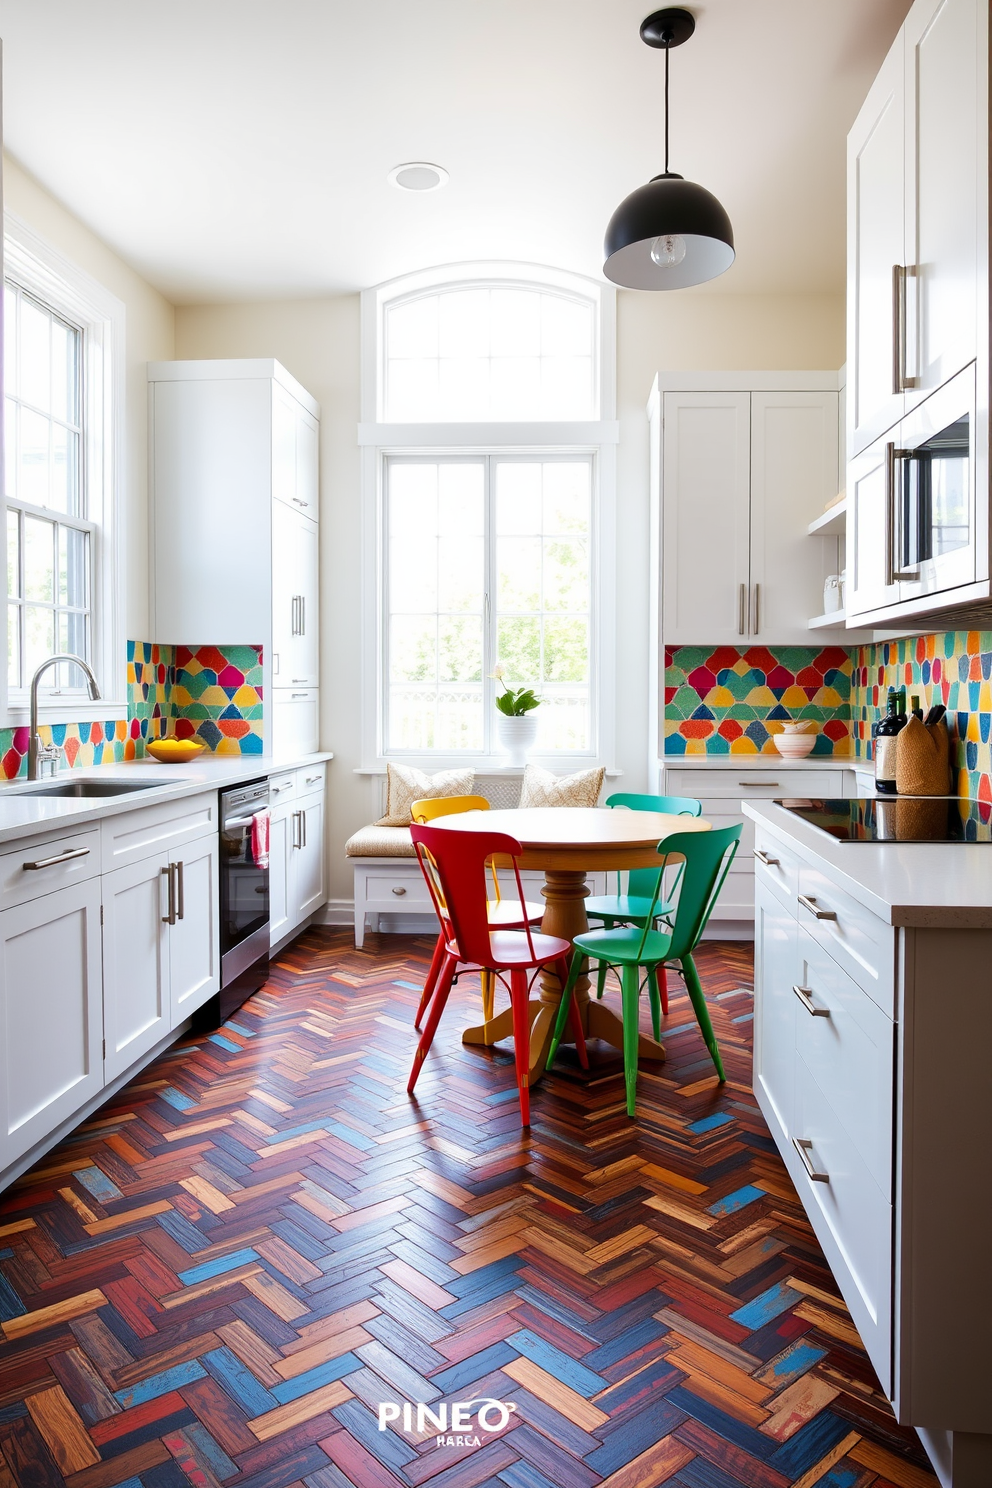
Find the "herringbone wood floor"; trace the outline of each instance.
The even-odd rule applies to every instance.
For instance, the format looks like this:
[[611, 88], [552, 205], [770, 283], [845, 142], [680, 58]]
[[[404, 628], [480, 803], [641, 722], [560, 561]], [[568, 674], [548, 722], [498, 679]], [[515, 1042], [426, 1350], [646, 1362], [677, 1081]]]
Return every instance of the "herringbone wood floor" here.
[[[374, 935], [358, 953], [343, 932], [311, 932], [281, 957], [268, 987], [216, 1035], [172, 1049], [0, 1200], [0, 1488], [190, 1488], [594, 1488], [741, 1488], [922, 1488], [935, 1483], [913, 1434], [896, 1426], [750, 1093], [750, 946], [705, 946], [700, 967], [729, 1078], [720, 1089], [678, 984], [666, 1026], [667, 1062], [642, 1072], [637, 1124], [625, 1118], [620, 1057], [593, 1045], [590, 1077], [564, 1062], [535, 1088], [532, 1131], [521, 1135], [509, 1055], [463, 1048], [458, 1031], [478, 1015], [478, 989], [464, 979], [455, 992], [412, 1104], [403, 1089], [416, 1040], [411, 1025], [431, 942]], [[376, 1429], [379, 1402], [472, 1400], [483, 1395], [516, 1404], [507, 1428], [472, 1445], [439, 1445], [437, 1434]]]

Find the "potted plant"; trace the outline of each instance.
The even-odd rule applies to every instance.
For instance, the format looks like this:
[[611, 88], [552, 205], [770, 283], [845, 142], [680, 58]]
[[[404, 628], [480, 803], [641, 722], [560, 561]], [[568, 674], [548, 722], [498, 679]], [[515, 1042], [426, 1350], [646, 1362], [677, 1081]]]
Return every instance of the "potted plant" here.
[[536, 739], [538, 723], [532, 712], [540, 705], [541, 700], [531, 687], [510, 688], [505, 681], [505, 667], [498, 662], [491, 675], [503, 689], [495, 699], [498, 711], [497, 730], [500, 743], [509, 754], [511, 766], [522, 767], [526, 764], [527, 753]]

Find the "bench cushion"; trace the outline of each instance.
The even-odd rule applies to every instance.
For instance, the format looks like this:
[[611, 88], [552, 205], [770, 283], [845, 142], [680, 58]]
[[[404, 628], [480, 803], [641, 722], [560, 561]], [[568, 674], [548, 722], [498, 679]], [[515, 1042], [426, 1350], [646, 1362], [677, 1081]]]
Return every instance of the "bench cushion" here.
[[388, 827], [377, 825], [370, 825], [361, 829], [347, 840], [345, 847], [346, 855], [357, 857], [409, 858], [416, 859], [416, 854], [408, 827]]

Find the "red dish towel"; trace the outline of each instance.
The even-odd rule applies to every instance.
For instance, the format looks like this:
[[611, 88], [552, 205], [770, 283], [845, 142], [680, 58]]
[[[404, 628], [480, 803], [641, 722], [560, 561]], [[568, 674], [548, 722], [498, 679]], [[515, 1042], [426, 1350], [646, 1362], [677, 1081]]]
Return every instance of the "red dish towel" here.
[[269, 864], [270, 810], [267, 808], [254, 814], [252, 818], [251, 837], [251, 848], [253, 861], [257, 867], [267, 869]]

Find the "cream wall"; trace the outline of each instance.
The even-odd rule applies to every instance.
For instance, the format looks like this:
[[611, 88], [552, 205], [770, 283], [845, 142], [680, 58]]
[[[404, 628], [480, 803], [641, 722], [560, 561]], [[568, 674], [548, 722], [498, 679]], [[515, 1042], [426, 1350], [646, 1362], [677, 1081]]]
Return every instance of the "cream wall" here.
[[147, 383], [145, 367], [149, 360], [174, 358], [174, 307], [7, 156], [4, 160], [4, 208], [29, 226], [72, 263], [80, 267], [123, 302], [126, 308], [126, 453], [121, 495], [126, 557], [125, 622], [128, 639], [153, 639], [148, 635], [147, 434]]
[[[351, 899], [351, 877], [343, 858], [343, 841], [377, 814], [379, 783], [352, 773], [360, 763], [360, 465], [356, 439], [360, 392], [359, 297], [353, 295], [317, 300], [182, 307], [176, 308], [176, 357], [185, 358], [276, 356], [322, 405], [321, 475], [322, 743], [336, 752], [329, 776], [329, 890], [332, 903]], [[617, 761], [628, 789], [644, 788], [646, 771], [647, 563], [647, 427], [644, 407], [654, 374], [660, 369], [836, 369], [844, 359], [844, 310], [841, 298], [749, 297], [697, 293], [669, 296], [620, 292], [618, 310], [618, 415], [622, 426], [618, 463], [618, 654], [615, 660], [618, 704]]]

